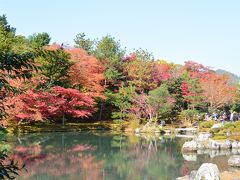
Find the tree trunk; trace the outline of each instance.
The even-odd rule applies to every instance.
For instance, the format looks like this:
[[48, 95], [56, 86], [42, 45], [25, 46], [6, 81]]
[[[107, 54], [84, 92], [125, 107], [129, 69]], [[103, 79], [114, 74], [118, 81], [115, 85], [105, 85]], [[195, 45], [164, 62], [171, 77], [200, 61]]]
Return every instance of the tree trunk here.
[[65, 122], [65, 114], [63, 114], [62, 121], [62, 125], [64, 128]]

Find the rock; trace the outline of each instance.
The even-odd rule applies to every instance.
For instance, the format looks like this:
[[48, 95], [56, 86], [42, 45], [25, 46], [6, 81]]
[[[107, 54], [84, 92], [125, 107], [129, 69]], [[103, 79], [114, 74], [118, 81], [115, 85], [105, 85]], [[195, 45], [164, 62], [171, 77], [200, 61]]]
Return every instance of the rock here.
[[197, 142], [194, 140], [190, 141], [187, 141], [183, 144], [182, 149], [183, 152], [186, 152], [197, 151]]
[[203, 143], [199, 142], [197, 144], [197, 150], [205, 149], [205, 147]]
[[139, 134], [140, 132], [140, 128], [136, 128], [135, 131], [136, 134]]
[[234, 141], [233, 141], [231, 145], [232, 149], [239, 149], [240, 147], [240, 142]]
[[232, 143], [228, 140], [224, 141], [219, 142], [219, 141], [215, 143], [219, 146], [220, 149], [230, 149], [232, 147]]
[[210, 140], [209, 139], [207, 148], [215, 150], [220, 149], [219, 143], [218, 145], [214, 140]]
[[224, 124], [219, 123], [215, 124], [210, 128], [213, 129], [219, 129], [224, 126], [222, 125]]
[[202, 164], [198, 170], [194, 179], [195, 180], [203, 180], [201, 179], [210, 180], [217, 180], [221, 179], [219, 178], [219, 174], [220, 176], [218, 168], [216, 164], [209, 163], [206, 163]]
[[190, 172], [189, 179], [191, 180], [195, 179], [197, 172], [198, 171], [194, 170]]
[[184, 159], [184, 160], [189, 161], [197, 161], [197, 154], [182, 154], [182, 155]]
[[195, 140], [200, 141], [205, 141], [212, 137], [212, 134], [210, 133], [200, 133], [197, 137], [197, 139]]
[[234, 155], [230, 157], [228, 161], [228, 164], [229, 166], [240, 167], [240, 155]]

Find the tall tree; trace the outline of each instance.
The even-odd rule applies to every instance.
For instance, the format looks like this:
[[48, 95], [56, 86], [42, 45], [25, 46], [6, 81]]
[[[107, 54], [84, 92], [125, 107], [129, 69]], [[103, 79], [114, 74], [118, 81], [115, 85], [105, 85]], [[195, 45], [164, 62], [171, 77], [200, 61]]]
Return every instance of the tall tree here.
[[70, 55], [63, 50], [60, 45], [53, 44], [53, 45], [46, 47], [45, 50], [40, 53], [40, 57], [36, 59], [36, 62], [40, 64], [41, 65], [42, 73], [42, 74], [48, 78], [48, 80], [47, 87], [51, 87], [56, 85], [67, 86], [68, 86], [68, 72], [71, 65], [70, 59]]
[[78, 35], [77, 33], [75, 40], [74, 38], [75, 45], [76, 43], [75, 47], [83, 49], [89, 54], [92, 54], [94, 49], [94, 41], [88, 38], [87, 39], [85, 33], [79, 33]]
[[93, 56], [88, 55], [87, 52], [81, 49], [77, 48], [74, 48], [70, 49], [66, 49], [65, 51], [69, 53], [73, 62], [73, 64], [70, 68], [69, 73], [70, 82], [73, 86], [78, 88], [79, 89], [83, 92], [87, 93], [92, 96], [94, 97], [98, 97], [102, 99], [105, 99], [104, 92], [105, 89], [104, 84], [104, 80], [105, 78], [103, 72], [104, 74], [104, 68], [98, 59], [97, 59]]
[[35, 48], [41, 48], [49, 44], [51, 39], [49, 34], [45, 32], [41, 33], [37, 33], [36, 35], [36, 33], [30, 36], [29, 37], [30, 45]]
[[201, 83], [202, 87], [204, 91], [203, 96], [204, 94], [205, 101], [209, 103], [211, 111], [221, 108], [226, 105], [228, 105], [234, 101], [236, 97], [236, 87], [232, 85], [230, 85], [230, 81], [228, 76], [226, 75], [219, 75], [214, 73], [210, 73]]
[[30, 78], [32, 75], [32, 70], [37, 70], [37, 66], [34, 63], [34, 58], [37, 56], [31, 51], [18, 52], [17, 49], [16, 42], [20, 42], [18, 38], [15, 34], [15, 28], [11, 27], [8, 23], [5, 15], [2, 16], [0, 16], [0, 115], [1, 117], [4, 113], [4, 108], [1, 101], [5, 98], [6, 94], [6, 91], [16, 91], [9, 83], [8, 79], [12, 79], [23, 78], [23, 79]]

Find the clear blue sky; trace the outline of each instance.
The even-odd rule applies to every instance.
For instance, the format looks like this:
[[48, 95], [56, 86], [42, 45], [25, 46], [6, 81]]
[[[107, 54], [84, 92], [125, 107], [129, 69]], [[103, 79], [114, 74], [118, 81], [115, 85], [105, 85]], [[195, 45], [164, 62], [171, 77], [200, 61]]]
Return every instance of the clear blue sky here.
[[128, 52], [135, 48], [140, 48], [147, 49], [153, 53], [155, 58], [163, 59], [182, 64], [185, 60], [192, 60], [212, 67], [225, 69], [240, 75], [240, 0], [37, 0], [0, 0], [0, 14], [6, 14], [11, 25], [17, 28], [17, 34], [30, 35], [36, 32], [48, 32], [51, 36], [53, 42], [69, 42], [71, 45], [76, 34], [80, 32], [85, 32], [88, 37], [92, 38], [101, 37], [107, 34], [111, 35], [120, 40], [122, 45], [127, 47]]

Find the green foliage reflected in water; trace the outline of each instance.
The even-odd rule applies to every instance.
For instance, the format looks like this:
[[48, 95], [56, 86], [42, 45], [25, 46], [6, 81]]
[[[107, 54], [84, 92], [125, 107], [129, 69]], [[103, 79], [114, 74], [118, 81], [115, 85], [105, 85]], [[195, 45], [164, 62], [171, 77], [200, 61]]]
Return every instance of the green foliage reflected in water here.
[[213, 161], [216, 163], [223, 164], [227, 161], [226, 157], [217, 158], [212, 160], [206, 155], [199, 156], [196, 161], [185, 161], [180, 150], [185, 139], [171, 138], [163, 138], [158, 135], [154, 136], [146, 136], [138, 137], [134, 135], [114, 134], [107, 133], [104, 131], [97, 131], [95, 132], [67, 133], [43, 133], [27, 134], [17, 137], [8, 137], [8, 141], [12, 147], [10, 157], [14, 157], [20, 164], [26, 164], [27, 171], [21, 171], [19, 179], [87, 179], [96, 180], [129, 179], [156, 179], [171, 180], [187, 174], [194, 169], [198, 169], [201, 163]]

